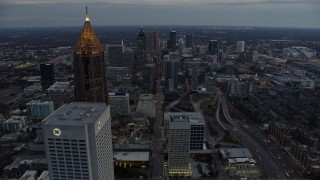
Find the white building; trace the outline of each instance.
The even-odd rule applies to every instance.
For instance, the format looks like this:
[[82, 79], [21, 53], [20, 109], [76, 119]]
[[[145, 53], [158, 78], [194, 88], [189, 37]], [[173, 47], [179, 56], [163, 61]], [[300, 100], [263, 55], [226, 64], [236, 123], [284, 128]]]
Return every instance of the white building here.
[[245, 41], [237, 41], [236, 44], [236, 52], [239, 53], [244, 52]]
[[47, 158], [48, 160], [48, 169], [50, 173], [50, 179], [55, 180], [78, 179], [89, 179], [93, 180], [98, 179], [104, 179], [113, 180], [114, 176], [113, 161], [112, 142], [111, 125], [110, 106], [106, 105], [102, 103], [78, 102], [64, 105], [42, 121], [43, 131]]
[[4, 131], [7, 131], [12, 132], [17, 131], [21, 129], [26, 125], [27, 121], [27, 117], [25, 116], [13, 116], [10, 118], [2, 124]]
[[129, 98], [129, 94], [127, 93], [109, 93], [109, 103], [111, 110], [110, 108], [111, 116], [113, 117], [118, 114], [122, 115], [129, 114], [130, 112]]
[[137, 113], [145, 113], [150, 118], [155, 118], [155, 99], [154, 95], [150, 94], [141, 94], [139, 98], [139, 99], [136, 110]]

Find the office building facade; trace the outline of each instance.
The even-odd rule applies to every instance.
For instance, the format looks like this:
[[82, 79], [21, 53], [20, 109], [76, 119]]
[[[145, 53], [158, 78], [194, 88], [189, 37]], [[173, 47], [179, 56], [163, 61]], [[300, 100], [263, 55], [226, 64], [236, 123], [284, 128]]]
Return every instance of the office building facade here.
[[42, 119], [46, 117], [52, 113], [54, 112], [54, 105], [53, 101], [45, 101], [37, 100], [33, 100], [27, 103], [26, 102], [27, 115], [33, 119]]
[[245, 41], [237, 41], [236, 44], [236, 53], [240, 53], [244, 52]]
[[88, 179], [92, 180], [103, 179], [114, 180], [113, 158], [112, 145], [111, 125], [110, 106], [103, 103], [75, 102], [76, 103], [66, 104], [42, 121], [42, 125], [46, 152], [48, 163], [48, 167], [50, 174], [50, 179], [55, 180], [80, 179]]

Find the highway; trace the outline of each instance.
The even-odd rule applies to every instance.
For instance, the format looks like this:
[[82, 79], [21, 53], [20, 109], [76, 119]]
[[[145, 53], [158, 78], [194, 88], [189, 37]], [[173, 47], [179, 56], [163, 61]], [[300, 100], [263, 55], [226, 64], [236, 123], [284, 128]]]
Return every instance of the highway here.
[[[263, 139], [255, 134], [251, 134], [251, 130], [255, 129], [256, 133], [260, 132], [250, 125], [243, 122], [233, 120], [230, 116], [226, 100], [221, 91], [217, 91], [218, 101], [218, 107], [221, 105], [224, 115], [229, 124], [226, 124], [231, 134], [240, 139], [243, 144], [248, 148], [254, 157], [257, 163], [261, 166], [264, 171], [265, 175], [269, 178], [290, 178], [298, 178], [303, 176], [292, 173], [287, 176], [287, 171], [283, 169], [283, 163], [280, 162], [270, 150], [267, 146], [262, 143]], [[221, 109], [217, 108], [217, 111]]]

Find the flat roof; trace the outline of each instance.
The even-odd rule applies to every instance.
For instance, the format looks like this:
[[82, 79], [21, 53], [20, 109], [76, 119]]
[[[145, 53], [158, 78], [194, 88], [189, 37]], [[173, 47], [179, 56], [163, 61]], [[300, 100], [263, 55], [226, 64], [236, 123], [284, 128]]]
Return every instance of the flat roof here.
[[82, 125], [94, 123], [102, 114], [107, 108], [109, 106], [104, 103], [86, 102], [75, 102], [70, 104], [66, 104], [62, 106], [42, 121], [42, 124], [50, 125], [65, 125], [63, 126], [70, 125]]
[[149, 158], [150, 152], [114, 152], [114, 158], [118, 161], [149, 161]]
[[235, 158], [247, 158], [252, 159], [252, 156], [249, 150], [247, 149], [249, 148], [227, 148], [225, 149], [221, 149], [219, 150], [221, 154], [222, 154], [224, 159]]

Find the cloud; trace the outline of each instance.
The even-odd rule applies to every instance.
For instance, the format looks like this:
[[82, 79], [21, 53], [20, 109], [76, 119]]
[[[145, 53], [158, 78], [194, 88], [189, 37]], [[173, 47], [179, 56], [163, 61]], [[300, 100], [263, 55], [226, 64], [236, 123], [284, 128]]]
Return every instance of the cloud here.
[[316, 3], [320, 4], [320, 0], [115, 0], [79, 0], [26, 0], [2, 0], [2, 3], [6, 4], [15, 5], [29, 5], [38, 4], [36, 5], [43, 4], [59, 4], [66, 3], [70, 4], [74, 3], [81, 4], [94, 4], [98, 3], [113, 4], [128, 4], [133, 5], [138, 4], [142, 4], [147, 5], [145, 4], [154, 5], [180, 5], [184, 6], [189, 5], [197, 5], [220, 4], [255, 4], [268, 3], [268, 4], [272, 3], [276, 4], [281, 3]]

